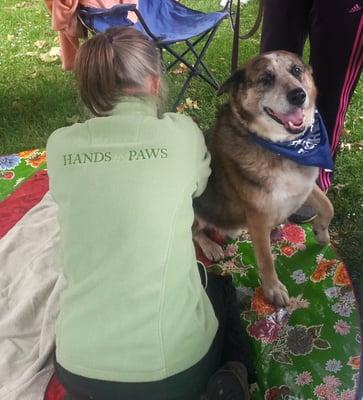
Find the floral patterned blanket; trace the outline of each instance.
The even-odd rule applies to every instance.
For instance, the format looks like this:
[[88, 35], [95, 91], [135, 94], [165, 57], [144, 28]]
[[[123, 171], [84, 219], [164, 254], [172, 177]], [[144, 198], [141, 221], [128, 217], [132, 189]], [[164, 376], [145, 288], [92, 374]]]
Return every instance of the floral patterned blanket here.
[[[276, 267], [281, 280], [288, 288], [291, 298], [290, 306], [277, 309], [265, 300], [261, 289], [251, 242], [247, 234], [237, 240], [225, 245], [225, 260], [211, 267], [223, 274], [232, 274], [236, 286], [240, 287], [244, 294], [241, 321], [250, 336], [259, 380], [251, 389], [252, 400], [355, 400], [359, 375], [361, 338], [357, 305], [351, 282], [344, 263], [340, 260], [332, 246], [320, 246], [315, 242], [310, 225], [299, 226], [292, 224], [286, 224], [275, 229], [271, 236]], [[46, 168], [46, 155], [44, 150], [32, 150], [13, 155], [0, 157], [0, 202], [6, 198], [23, 182], [40, 170]], [[59, 388], [59, 384], [52, 379], [47, 391], [46, 399], [61, 400], [63, 392]]]

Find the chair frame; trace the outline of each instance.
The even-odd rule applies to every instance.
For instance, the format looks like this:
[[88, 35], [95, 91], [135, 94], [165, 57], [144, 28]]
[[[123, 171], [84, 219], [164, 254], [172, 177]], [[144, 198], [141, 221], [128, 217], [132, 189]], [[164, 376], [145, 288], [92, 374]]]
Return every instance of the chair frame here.
[[[156, 44], [160, 51], [162, 61], [166, 71], [170, 71], [178, 62], [182, 63], [188, 67], [189, 72], [185, 80], [173, 105], [172, 109], [174, 112], [180, 103], [188, 87], [191, 80], [194, 76], [198, 76], [216, 90], [220, 89], [220, 85], [212, 73], [203, 61], [203, 57], [212, 41], [219, 26], [225, 18], [229, 19], [231, 29], [234, 33], [232, 50], [231, 69], [232, 74], [237, 67], [238, 63], [238, 49], [240, 40], [245, 40], [253, 36], [259, 28], [261, 22], [263, 11], [263, 0], [259, 0], [259, 5], [258, 14], [254, 24], [250, 31], [240, 36], [240, 0], [236, 0], [237, 12], [232, 11], [233, 0], [228, 0], [221, 12], [227, 13], [226, 17], [220, 20], [214, 27], [191, 39], [168, 44], [161, 43], [158, 37], [153, 34], [135, 4], [126, 3], [120, 6], [127, 11], [131, 11], [135, 13], [146, 32]], [[163, 57], [163, 48], [170, 53], [176, 59], [167, 65]], [[183, 42], [186, 44], [187, 48], [180, 54], [175, 51], [171, 46]], [[78, 11], [78, 19], [86, 30], [96, 34], [94, 30], [85, 23]], [[195, 57], [194, 64], [186, 60], [185, 56], [190, 53]], [[198, 53], [194, 46], [205, 40], [204, 45]], [[103, 9], [101, 13], [106, 13]]]
[[[124, 10], [135, 12], [141, 24], [147, 33], [154, 41], [159, 49], [165, 70], [169, 71], [178, 63], [184, 63], [188, 68], [189, 72], [181, 88], [173, 105], [172, 109], [174, 112], [180, 103], [188, 87], [191, 80], [194, 76], [198, 76], [212, 87], [213, 89], [217, 90], [221, 87], [218, 82], [210, 70], [203, 61], [204, 56], [215, 35], [218, 28], [221, 23], [225, 18], [221, 19], [215, 26], [199, 35], [194, 37], [194, 40], [190, 39], [169, 44], [161, 43], [159, 39], [153, 33], [148, 26], [139, 10], [137, 8], [135, 4], [123, 4]], [[186, 44], [187, 48], [180, 54], [171, 47], [175, 44], [184, 42]], [[227, 12], [226, 18], [231, 18], [231, 10], [232, 0], [228, 0], [221, 12]], [[166, 64], [163, 56], [163, 48], [176, 59], [171, 62], [172, 63]], [[95, 34], [96, 32], [86, 24], [78, 12], [78, 18], [83, 26], [89, 31]], [[203, 47], [198, 52], [194, 47], [202, 41], [205, 40]], [[185, 57], [190, 54], [193, 55], [195, 59], [191, 64]]]

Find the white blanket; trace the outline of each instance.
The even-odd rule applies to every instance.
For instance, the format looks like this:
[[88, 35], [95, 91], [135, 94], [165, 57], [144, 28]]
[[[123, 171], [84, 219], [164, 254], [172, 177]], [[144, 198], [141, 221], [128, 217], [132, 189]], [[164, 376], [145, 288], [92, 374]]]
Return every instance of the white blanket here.
[[55, 340], [55, 322], [59, 308], [59, 295], [63, 282], [60, 272], [59, 261], [59, 229], [56, 217], [57, 207], [48, 192], [44, 198], [21, 219], [0, 241], [0, 400], [43, 400], [45, 389], [53, 372], [52, 357]]

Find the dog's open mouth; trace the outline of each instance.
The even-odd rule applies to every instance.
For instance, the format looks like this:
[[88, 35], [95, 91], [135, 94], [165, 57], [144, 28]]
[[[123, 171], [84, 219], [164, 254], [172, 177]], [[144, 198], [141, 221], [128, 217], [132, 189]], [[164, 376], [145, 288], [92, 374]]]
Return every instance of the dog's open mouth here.
[[305, 131], [305, 123], [306, 119], [303, 108], [299, 108], [295, 111], [291, 113], [279, 113], [275, 112], [270, 108], [264, 106], [264, 111], [274, 120], [285, 127], [288, 132], [294, 134], [298, 134]]

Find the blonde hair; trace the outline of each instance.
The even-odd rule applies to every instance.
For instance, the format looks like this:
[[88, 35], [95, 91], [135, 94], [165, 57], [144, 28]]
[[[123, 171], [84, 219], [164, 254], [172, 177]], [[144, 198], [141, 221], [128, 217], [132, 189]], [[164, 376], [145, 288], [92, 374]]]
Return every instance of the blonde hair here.
[[[115, 106], [121, 96], [128, 95], [128, 90], [136, 88], [139, 95], [149, 95], [143, 91], [146, 77], [151, 76], [161, 77], [162, 71], [160, 59], [160, 52], [153, 42], [135, 29], [126, 27], [127, 28], [111, 28], [104, 33], [100, 33], [87, 40], [80, 48], [77, 54], [75, 68], [75, 72], [82, 100], [92, 113], [98, 116], [105, 115]], [[159, 91], [159, 97], [163, 96], [163, 87]]]

